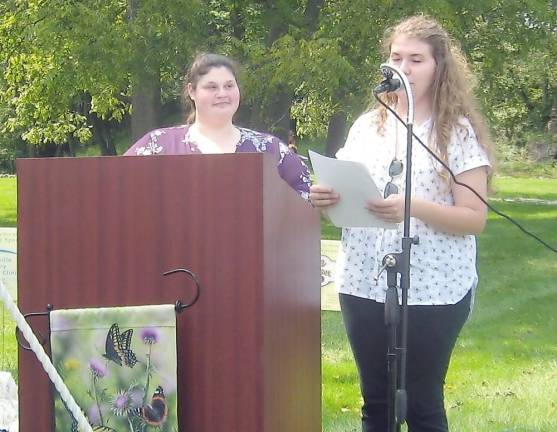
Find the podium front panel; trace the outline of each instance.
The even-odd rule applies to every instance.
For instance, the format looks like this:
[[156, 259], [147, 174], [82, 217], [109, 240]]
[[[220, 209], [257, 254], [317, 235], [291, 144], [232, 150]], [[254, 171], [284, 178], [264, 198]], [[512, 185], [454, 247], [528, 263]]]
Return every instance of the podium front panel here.
[[[179, 299], [186, 303], [193, 298], [194, 284], [178, 274], [163, 277], [162, 272], [185, 267], [197, 274], [203, 288], [199, 301], [177, 317], [179, 412], [180, 429], [186, 431], [230, 431], [243, 432], [320, 431], [319, 240], [319, 216], [279, 178], [271, 157], [260, 154], [220, 155], [32, 159], [18, 160], [18, 304], [23, 313], [44, 311], [48, 303], [56, 309], [173, 303]], [[52, 395], [49, 381], [31, 352], [19, 352], [20, 432], [37, 431], [37, 425], [52, 425]], [[48, 323], [35, 318], [30, 324], [44, 335], [48, 333]], [[301, 387], [295, 391], [290, 388], [297, 379]]]

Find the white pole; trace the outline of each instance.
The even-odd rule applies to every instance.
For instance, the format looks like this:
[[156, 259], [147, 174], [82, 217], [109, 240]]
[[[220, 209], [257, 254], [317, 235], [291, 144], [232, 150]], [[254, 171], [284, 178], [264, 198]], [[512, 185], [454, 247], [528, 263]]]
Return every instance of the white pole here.
[[9, 311], [23, 335], [28, 342], [31, 349], [35, 354], [69, 410], [78, 423], [79, 430], [85, 432], [93, 432], [92, 428], [84, 414], [73, 398], [65, 384], [57, 372], [54, 366], [22, 314], [19, 310], [1, 280], [0, 283], [0, 297]]

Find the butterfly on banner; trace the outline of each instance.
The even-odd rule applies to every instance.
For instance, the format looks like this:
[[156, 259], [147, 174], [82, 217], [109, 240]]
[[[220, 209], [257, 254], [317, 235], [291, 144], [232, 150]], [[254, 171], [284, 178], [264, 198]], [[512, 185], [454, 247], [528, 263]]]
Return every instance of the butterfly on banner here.
[[114, 323], [110, 328], [107, 335], [105, 345], [105, 354], [102, 355], [109, 360], [114, 362], [120, 366], [126, 366], [133, 368], [137, 362], [137, 358], [130, 348], [133, 333], [133, 329], [129, 329], [121, 333], [118, 324]]
[[151, 403], [137, 409], [136, 413], [141, 419], [145, 423], [151, 426], [160, 426], [166, 421], [168, 413], [168, 407], [162, 386], [158, 386], [155, 391], [152, 397]]

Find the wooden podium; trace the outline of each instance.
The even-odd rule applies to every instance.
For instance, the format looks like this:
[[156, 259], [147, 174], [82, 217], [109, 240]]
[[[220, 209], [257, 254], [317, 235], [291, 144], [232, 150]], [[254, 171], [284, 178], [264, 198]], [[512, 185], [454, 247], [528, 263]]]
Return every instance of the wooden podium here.
[[[183, 267], [197, 274], [203, 288], [198, 303], [177, 316], [179, 420], [181, 432], [321, 432], [320, 286], [319, 215], [278, 176], [273, 157], [264, 154], [246, 153], [225, 155], [25, 159], [17, 160], [18, 188], [18, 304], [23, 313], [45, 311], [48, 303], [56, 309], [172, 303], [179, 299], [187, 303], [194, 295], [194, 285], [179, 274], [162, 277], [162, 272]], [[53, 431], [53, 403], [50, 382], [33, 354], [19, 349], [20, 432]], [[48, 319], [41, 317], [28, 319], [35, 331], [48, 335]]]

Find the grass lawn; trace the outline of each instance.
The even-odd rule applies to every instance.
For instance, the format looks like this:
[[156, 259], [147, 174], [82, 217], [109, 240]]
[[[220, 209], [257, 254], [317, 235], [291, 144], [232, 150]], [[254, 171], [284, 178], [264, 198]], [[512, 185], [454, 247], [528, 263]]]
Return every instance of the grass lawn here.
[[0, 227], [15, 227], [17, 220], [17, 195], [15, 178], [0, 178]]
[[[4, 309], [3, 304], [0, 304], [0, 328], [2, 332], [0, 335], [0, 371], [9, 371], [15, 376], [17, 368], [17, 353], [14, 334], [15, 324], [8, 312]], [[17, 215], [16, 183], [14, 178], [0, 178], [0, 227], [15, 227]]]
[[522, 198], [541, 199], [552, 201], [557, 201], [557, 178], [552, 179], [542, 178], [524, 178], [503, 177], [499, 178], [495, 178], [493, 182], [494, 197], [514, 198], [518, 197]]
[[[491, 213], [486, 231], [479, 237], [480, 273], [480, 284], [472, 317], [466, 326], [457, 344], [447, 380], [446, 401], [452, 432], [552, 432], [557, 430], [557, 317], [554, 310], [557, 305], [557, 256], [520, 232], [517, 228]], [[338, 312], [322, 312], [323, 431], [332, 432], [359, 431], [359, 415], [360, 399], [355, 368]], [[557, 245], [557, 205], [528, 202], [493, 201], [498, 208], [516, 219], [552, 245]], [[501, 177], [495, 180], [496, 198], [515, 198], [520, 197], [557, 200], [557, 179], [550, 179]], [[0, 340], [0, 369], [16, 372], [16, 355], [13, 325], [4, 312], [4, 331]], [[15, 226], [15, 179], [0, 179], [0, 225]], [[338, 238], [339, 230], [323, 222], [323, 238]]]
[[[557, 430], [557, 318], [554, 310], [557, 305], [557, 255], [525, 236], [516, 228], [495, 214], [490, 213], [487, 229], [479, 238], [479, 263], [480, 283], [476, 298], [474, 311], [457, 342], [446, 384], [446, 404], [452, 432], [498, 431], [503, 432], [547, 432]], [[359, 417], [360, 401], [356, 372], [338, 312], [322, 312], [323, 378], [323, 430], [329, 432], [359, 431]], [[557, 243], [557, 203], [548, 204], [499, 201], [494, 200], [493, 204], [555, 247]], [[495, 179], [496, 198], [535, 198], [553, 201], [557, 199], [557, 179], [523, 178], [519, 179], [504, 177]], [[334, 228], [325, 225], [324, 233], [334, 236]]]

